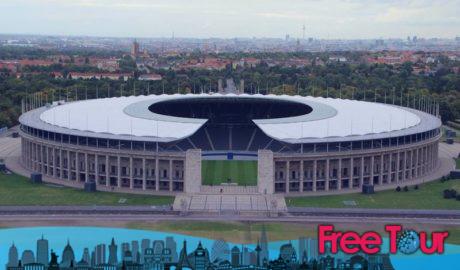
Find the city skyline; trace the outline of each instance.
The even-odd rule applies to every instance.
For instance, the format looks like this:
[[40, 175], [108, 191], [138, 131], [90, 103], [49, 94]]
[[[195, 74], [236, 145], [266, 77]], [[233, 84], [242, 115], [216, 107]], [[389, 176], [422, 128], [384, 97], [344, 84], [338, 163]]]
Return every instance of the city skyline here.
[[293, 1], [289, 3], [276, 1], [252, 1], [248, 2], [236, 1], [229, 2], [202, 0], [186, 3], [182, 0], [167, 1], [123, 0], [112, 1], [100, 0], [54, 1], [24, 0], [0, 3], [0, 8], [5, 11], [0, 20], [1, 25], [8, 25], [8, 29], [0, 29], [0, 33], [84, 36], [137, 37], [184, 37], [211, 38], [258, 37], [283, 38], [287, 35], [294, 38], [312, 37], [317, 38], [336, 39], [403, 38], [409, 36], [451, 38], [459, 35], [460, 21], [457, 15], [460, 11], [460, 4], [458, 0], [428, 1]]
[[257, 244], [252, 245], [238, 244], [232, 244], [232, 248], [224, 239], [215, 239], [210, 249], [200, 240], [196, 246], [191, 244], [191, 252], [187, 252], [187, 239], [183, 240], [179, 247], [173, 237], [167, 236], [161, 240], [152, 240], [145, 238], [140, 241], [136, 240], [118, 243], [113, 237], [110, 243], [99, 243], [92, 249], [85, 247], [78, 247], [83, 250], [81, 258], [76, 256], [69, 239], [61, 254], [48, 245], [48, 240], [42, 236], [37, 242], [37, 251], [26, 249], [19, 255], [18, 248], [13, 242], [8, 252], [8, 262], [5, 266], [5, 270], [25, 270], [68, 269], [89, 270], [94, 269], [115, 270], [119, 269], [146, 270], [181, 269], [203, 270], [208, 269], [224, 270], [231, 269], [256, 269], [260, 270], [273, 269], [316, 269], [320, 270], [333, 269], [349, 270], [354, 269], [394, 269], [388, 254], [365, 255], [361, 254], [350, 255], [340, 254], [332, 254], [328, 251], [320, 255], [317, 248], [318, 242], [313, 238], [299, 237], [297, 246], [290, 241], [280, 245], [277, 256], [268, 257], [269, 250], [264, 226]]

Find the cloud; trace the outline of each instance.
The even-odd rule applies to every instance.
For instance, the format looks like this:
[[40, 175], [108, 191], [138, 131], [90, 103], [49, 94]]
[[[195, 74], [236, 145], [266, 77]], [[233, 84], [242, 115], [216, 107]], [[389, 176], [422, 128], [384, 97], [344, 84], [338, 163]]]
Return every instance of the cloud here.
[[9, 25], [2, 31], [25, 33], [88, 35], [153, 36], [170, 36], [171, 31], [175, 31], [177, 36], [204, 37], [216, 36], [223, 37], [248, 36], [260, 36], [281, 37], [288, 33], [292, 36], [300, 35], [302, 25], [306, 24], [308, 36], [338, 38], [404, 37], [409, 34], [416, 34], [420, 36], [439, 36], [452, 37], [460, 34], [460, 0], [440, 0], [436, 1], [422, 0], [294, 0], [133, 0], [30, 0], [4, 1], [0, 0], [0, 8], [3, 14], [0, 18], [0, 25]]

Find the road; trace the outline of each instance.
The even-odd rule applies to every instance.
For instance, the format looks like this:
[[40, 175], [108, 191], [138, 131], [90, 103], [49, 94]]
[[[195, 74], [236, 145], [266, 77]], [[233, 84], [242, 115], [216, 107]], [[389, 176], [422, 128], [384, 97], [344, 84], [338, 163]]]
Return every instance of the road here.
[[108, 221], [112, 220], [121, 221], [152, 221], [167, 220], [172, 221], [179, 220], [184, 221], [188, 220], [199, 221], [281, 221], [316, 223], [357, 223], [410, 223], [456, 225], [460, 226], [460, 210], [416, 210], [384, 209], [331, 209], [309, 208], [291, 208], [289, 213], [271, 216], [263, 213], [247, 215], [239, 215], [235, 213], [196, 213], [183, 215], [166, 207], [144, 206], [23, 206], [0, 206], [0, 221], [7, 221], [76, 221]]

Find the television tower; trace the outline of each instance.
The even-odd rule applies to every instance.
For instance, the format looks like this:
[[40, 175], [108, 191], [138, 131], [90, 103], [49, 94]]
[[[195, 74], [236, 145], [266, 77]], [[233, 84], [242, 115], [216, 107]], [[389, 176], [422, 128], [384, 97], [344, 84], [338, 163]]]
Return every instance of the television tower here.
[[305, 33], [306, 29], [305, 24], [303, 24], [302, 31], [302, 38], [304, 41], [305, 37]]

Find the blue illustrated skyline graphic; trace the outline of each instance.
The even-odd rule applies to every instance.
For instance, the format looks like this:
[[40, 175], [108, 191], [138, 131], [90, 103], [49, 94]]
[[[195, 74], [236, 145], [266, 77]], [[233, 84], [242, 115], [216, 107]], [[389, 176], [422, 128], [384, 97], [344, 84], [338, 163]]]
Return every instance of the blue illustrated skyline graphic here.
[[[460, 256], [460, 248], [455, 246], [457, 253], [438, 256], [423, 256], [419, 254], [390, 256], [384, 253], [371, 256], [362, 254], [352, 255], [326, 253], [321, 255], [318, 252], [316, 239], [303, 237], [291, 241], [269, 242], [266, 231], [262, 231], [255, 244], [240, 244], [228, 242], [222, 239], [209, 239], [162, 232], [123, 229], [84, 227], [37, 227], [35, 228], [5, 229], [0, 230], [0, 263], [8, 270], [17, 270], [76, 269], [80, 270], [105, 269], [109, 270], [126, 269], [144, 270], [151, 269], [191, 269], [195, 270], [206, 269], [335, 269], [408, 269], [409, 262], [427, 262], [431, 265], [447, 262], [451, 259], [457, 261]], [[416, 269], [434, 269], [421, 266]], [[442, 269], [456, 269], [444, 266]]]

